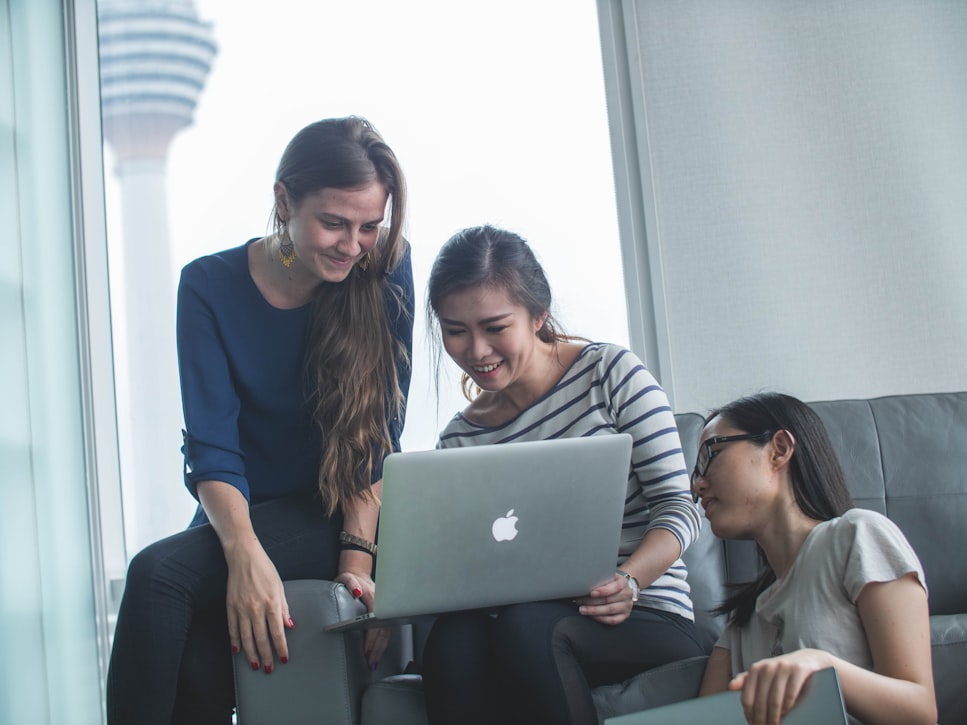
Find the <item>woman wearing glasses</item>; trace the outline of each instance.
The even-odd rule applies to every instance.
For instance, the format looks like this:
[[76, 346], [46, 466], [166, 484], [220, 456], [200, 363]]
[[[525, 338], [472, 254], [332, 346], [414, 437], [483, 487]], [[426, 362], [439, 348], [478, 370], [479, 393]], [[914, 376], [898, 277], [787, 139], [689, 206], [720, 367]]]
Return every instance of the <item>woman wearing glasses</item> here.
[[[395, 154], [367, 120], [349, 117], [320, 120], [303, 128], [286, 145], [273, 182], [272, 233], [189, 263], [182, 272], [178, 298], [178, 355], [186, 426], [184, 483], [200, 504], [190, 528], [146, 547], [130, 563], [115, 633], [106, 694], [109, 725], [230, 725], [235, 707], [233, 656], [268, 675], [289, 657], [285, 631], [296, 626], [284, 593], [284, 579], [337, 579], [371, 610], [376, 589], [372, 577], [383, 458], [399, 447], [409, 383], [414, 294], [409, 246], [402, 234], [405, 214], [405, 178]], [[364, 653], [374, 666], [387, 646], [388, 630], [372, 629], [363, 640]]]
[[722, 538], [755, 539], [766, 561], [760, 576], [727, 599], [719, 610], [731, 617], [707, 664], [700, 694], [739, 689], [749, 723], [777, 723], [793, 707], [810, 673], [833, 666], [837, 670], [848, 712], [867, 725], [894, 723], [936, 723], [937, 712], [933, 685], [926, 585], [920, 561], [901, 532], [888, 518], [875, 512], [853, 507], [843, 474], [823, 424], [811, 408], [795, 398], [779, 394], [761, 394], [732, 402], [707, 417], [692, 478], [692, 492], [701, 503], [714, 533]]

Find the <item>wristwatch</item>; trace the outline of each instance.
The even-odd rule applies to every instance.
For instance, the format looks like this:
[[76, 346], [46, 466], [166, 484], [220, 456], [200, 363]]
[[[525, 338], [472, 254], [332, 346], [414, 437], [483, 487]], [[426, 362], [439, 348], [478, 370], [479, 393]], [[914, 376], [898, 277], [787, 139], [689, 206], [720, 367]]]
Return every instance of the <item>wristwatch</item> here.
[[633, 604], [638, 602], [640, 593], [640, 589], [639, 584], [636, 578], [623, 570], [617, 569], [616, 573], [625, 577], [632, 592], [632, 600]]

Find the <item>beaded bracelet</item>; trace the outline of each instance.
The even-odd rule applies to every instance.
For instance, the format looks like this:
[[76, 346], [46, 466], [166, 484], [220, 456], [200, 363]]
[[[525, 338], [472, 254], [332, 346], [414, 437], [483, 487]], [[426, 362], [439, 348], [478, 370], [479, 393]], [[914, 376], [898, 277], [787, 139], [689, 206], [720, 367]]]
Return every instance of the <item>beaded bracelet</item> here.
[[340, 549], [346, 549], [357, 550], [365, 552], [375, 557], [377, 550], [377, 545], [371, 541], [352, 535], [345, 531], [341, 531], [339, 535], [339, 540], [341, 543]]

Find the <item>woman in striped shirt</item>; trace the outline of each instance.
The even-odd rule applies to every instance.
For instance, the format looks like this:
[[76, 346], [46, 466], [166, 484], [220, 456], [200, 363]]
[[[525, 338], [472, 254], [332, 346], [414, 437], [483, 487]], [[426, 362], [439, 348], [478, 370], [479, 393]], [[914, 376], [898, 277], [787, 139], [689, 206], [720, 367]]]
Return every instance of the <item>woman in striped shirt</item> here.
[[444, 615], [435, 622], [424, 652], [424, 679], [429, 719], [434, 724], [459, 722], [598, 723], [590, 688], [621, 681], [645, 669], [704, 653], [696, 637], [682, 554], [699, 532], [699, 515], [690, 497], [688, 476], [672, 411], [661, 387], [633, 353], [617, 345], [587, 342], [562, 334], [550, 315], [551, 297], [545, 274], [526, 242], [514, 233], [486, 226], [463, 230], [448, 241], [437, 256], [429, 279], [427, 307], [431, 323], [438, 323], [443, 347], [464, 372], [464, 391], [471, 403], [442, 430], [438, 448], [628, 432], [634, 439], [621, 541], [614, 578], [578, 601], [537, 602], [503, 608], [498, 614], [471, 612]]

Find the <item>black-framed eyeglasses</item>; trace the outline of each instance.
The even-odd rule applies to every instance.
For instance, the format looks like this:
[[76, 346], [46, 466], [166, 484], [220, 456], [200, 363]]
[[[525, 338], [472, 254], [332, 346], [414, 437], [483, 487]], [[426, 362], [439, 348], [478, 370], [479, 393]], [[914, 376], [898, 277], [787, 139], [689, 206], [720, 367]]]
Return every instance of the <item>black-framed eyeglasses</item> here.
[[697, 455], [696, 462], [690, 477], [690, 486], [693, 499], [696, 504], [700, 497], [695, 488], [696, 480], [705, 476], [711, 462], [723, 449], [712, 450], [712, 446], [746, 440], [767, 440], [773, 436], [774, 431], [763, 431], [765, 432], [713, 437], [702, 442]]

